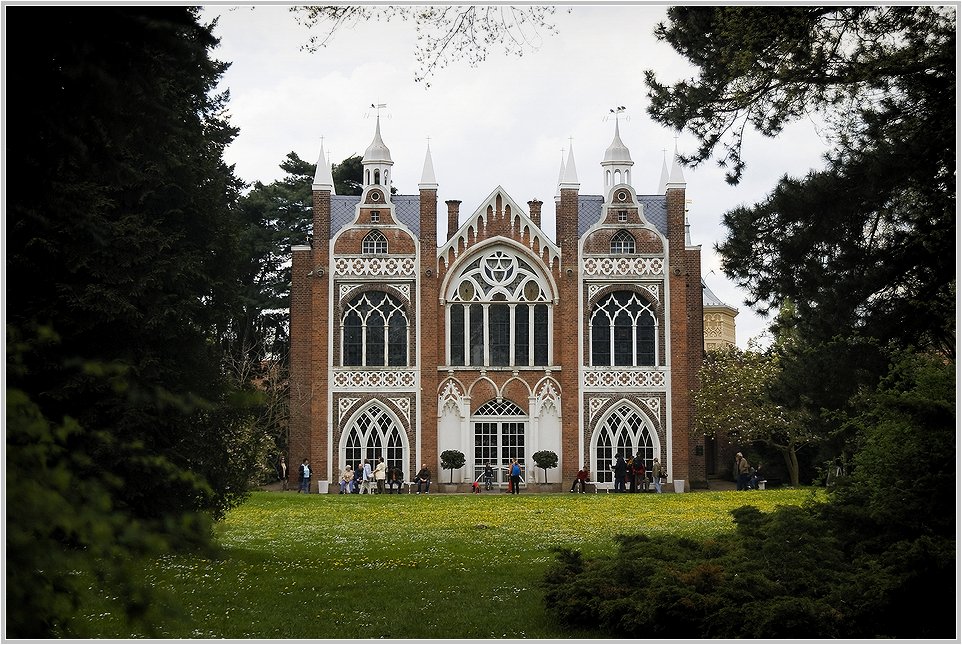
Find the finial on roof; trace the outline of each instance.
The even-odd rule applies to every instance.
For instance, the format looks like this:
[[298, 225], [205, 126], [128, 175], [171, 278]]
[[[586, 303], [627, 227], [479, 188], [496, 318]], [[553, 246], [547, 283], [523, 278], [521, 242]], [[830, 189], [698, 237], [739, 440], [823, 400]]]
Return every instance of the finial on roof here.
[[324, 136], [321, 137], [320, 149], [314, 178], [312, 186], [312, 190], [328, 190], [335, 194], [334, 184], [331, 167], [325, 155], [323, 142]]
[[427, 149], [426, 150], [421, 179], [419, 185], [419, 189], [437, 189], [438, 185], [436, 180], [430, 146], [430, 137], [428, 137]]
[[675, 147], [672, 168], [667, 182], [666, 187], [684, 188], [686, 184], [681, 165], [679, 162], [677, 146], [678, 133], [675, 136]]
[[576, 167], [573, 150], [573, 145], [572, 138], [570, 136], [569, 141], [568, 158], [564, 168], [564, 175], [558, 188], [572, 188], [577, 189], [581, 186], [578, 180]]

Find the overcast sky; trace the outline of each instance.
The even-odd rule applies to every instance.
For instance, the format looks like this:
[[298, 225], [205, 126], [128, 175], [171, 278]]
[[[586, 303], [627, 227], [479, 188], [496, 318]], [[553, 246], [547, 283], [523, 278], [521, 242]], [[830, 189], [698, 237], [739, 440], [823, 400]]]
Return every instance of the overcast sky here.
[[[653, 28], [665, 15], [666, 5], [637, 4], [612, 6], [580, 5], [559, 7], [551, 19], [558, 33], [541, 32], [537, 45], [519, 58], [494, 51], [476, 68], [455, 60], [430, 77], [431, 87], [415, 82], [415, 24], [399, 20], [362, 22], [338, 31], [328, 46], [313, 54], [301, 49], [312, 33], [297, 22], [288, 5], [206, 6], [203, 18], [219, 18], [214, 32], [222, 41], [214, 57], [232, 63], [221, 84], [230, 91], [230, 120], [241, 132], [225, 155], [243, 180], [269, 182], [284, 176], [278, 165], [290, 151], [316, 162], [322, 137], [332, 162], [362, 153], [372, 140], [375, 123], [372, 102], [388, 105], [381, 113], [381, 133], [394, 161], [392, 182], [401, 194], [416, 194], [429, 138], [439, 191], [439, 235], [446, 231], [445, 199], [460, 199], [463, 222], [499, 184], [520, 206], [535, 198], [544, 202], [543, 225], [550, 236], [554, 234], [554, 200], [563, 150], [573, 146], [581, 194], [602, 194], [601, 160], [613, 136], [614, 122], [606, 118], [611, 107], [626, 105], [628, 120], [620, 123], [621, 136], [634, 159], [633, 184], [639, 194], [655, 193], [665, 149], [671, 157], [675, 134], [647, 118], [643, 72], [653, 68], [663, 83], [692, 77], [694, 69], [668, 46], [654, 40]], [[745, 138], [744, 157], [749, 165], [739, 186], [726, 185], [723, 172], [712, 162], [685, 170], [692, 243], [702, 246], [702, 274], [709, 287], [724, 301], [737, 308], [737, 344], [743, 348], [768, 325], [744, 305], [745, 294], [723, 275], [713, 245], [726, 236], [720, 216], [734, 207], [763, 200], [783, 174], [798, 176], [821, 164], [825, 145], [812, 122], [793, 124], [774, 141], [749, 132]], [[677, 140], [680, 152], [692, 152], [695, 140], [684, 134]]]

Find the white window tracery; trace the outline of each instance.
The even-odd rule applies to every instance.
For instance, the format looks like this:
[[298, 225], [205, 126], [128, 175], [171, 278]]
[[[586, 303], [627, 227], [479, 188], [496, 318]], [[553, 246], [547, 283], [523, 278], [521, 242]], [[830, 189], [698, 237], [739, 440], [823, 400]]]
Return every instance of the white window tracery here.
[[523, 467], [525, 462], [525, 433], [527, 414], [513, 402], [503, 399], [489, 401], [478, 408], [472, 417], [474, 433], [474, 463], [475, 477], [483, 472], [485, 464], [489, 464], [495, 469], [497, 481], [503, 481], [505, 470], [516, 458]]
[[614, 462], [619, 454], [626, 460], [630, 456], [641, 456], [645, 464], [646, 472], [650, 472], [652, 460], [655, 452], [653, 433], [648, 420], [630, 405], [623, 404], [616, 407], [598, 426], [592, 448], [596, 480], [600, 482], [613, 482]]
[[657, 340], [656, 317], [650, 304], [637, 293], [630, 291], [615, 291], [594, 306], [589, 322], [590, 366], [656, 366], [657, 357], [656, 352]]
[[401, 301], [382, 291], [368, 291], [357, 296], [345, 306], [341, 322], [342, 349], [341, 358], [341, 366], [406, 366], [408, 362], [408, 320]]
[[387, 254], [388, 250], [388, 245], [387, 240], [383, 234], [377, 230], [372, 230], [362, 241], [362, 254]]
[[466, 267], [452, 284], [447, 300], [447, 364], [458, 366], [546, 366], [550, 364], [552, 302], [544, 279], [527, 262], [508, 250], [496, 249], [477, 258]]
[[355, 418], [346, 432], [341, 455], [341, 469], [347, 464], [356, 469], [362, 458], [366, 458], [373, 468], [379, 458], [383, 457], [389, 469], [397, 467], [403, 470], [405, 465], [403, 431], [395, 419], [380, 405], [376, 403], [368, 407]]

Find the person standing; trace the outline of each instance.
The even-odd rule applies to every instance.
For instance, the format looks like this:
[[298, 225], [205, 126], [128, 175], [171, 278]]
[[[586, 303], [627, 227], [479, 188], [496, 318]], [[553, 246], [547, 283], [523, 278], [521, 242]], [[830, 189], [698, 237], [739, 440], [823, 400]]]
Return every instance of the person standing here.
[[748, 490], [749, 476], [749, 472], [750, 466], [747, 460], [740, 451], [735, 456], [737, 476], [737, 483], [736, 490], [740, 491], [744, 490]]
[[580, 493], [584, 493], [587, 481], [589, 476], [587, 463], [578, 472], [572, 484], [570, 492], [575, 493], [577, 488], [580, 487]]
[[510, 475], [512, 487], [512, 494], [519, 494], [521, 478], [521, 468], [517, 459], [514, 459], [510, 469]]
[[634, 463], [634, 477], [639, 486], [639, 492], [644, 492], [646, 493], [650, 491], [649, 482], [644, 460], [640, 452], [635, 458]]
[[614, 465], [614, 488], [615, 492], [625, 492], [625, 480], [627, 469], [627, 465], [625, 460], [621, 454], [619, 454]]
[[362, 493], [370, 494], [372, 493], [373, 473], [371, 467], [365, 457], [362, 461]]
[[484, 482], [486, 492], [492, 490], [493, 486], [494, 472], [489, 462], [485, 462], [482, 478]]
[[379, 459], [374, 471], [374, 476], [378, 494], [383, 494], [385, 491], [385, 481], [387, 473], [387, 466], [382, 455]]
[[431, 471], [428, 469], [426, 464], [422, 464], [422, 468], [418, 472], [416, 476], [417, 488], [417, 494], [421, 494], [422, 484], [425, 488], [425, 494], [429, 493], [431, 481]]
[[310, 484], [311, 472], [309, 462], [305, 457], [300, 467], [300, 485], [298, 493], [302, 493], [309, 494], [310, 490]]
[[653, 481], [655, 486], [656, 493], [661, 493], [661, 478], [663, 474], [663, 470], [659, 460], [656, 456], [653, 460], [651, 469]]
[[284, 455], [280, 455], [277, 467], [278, 476], [282, 486], [282, 490], [286, 491], [289, 490], [288, 471], [286, 460]]

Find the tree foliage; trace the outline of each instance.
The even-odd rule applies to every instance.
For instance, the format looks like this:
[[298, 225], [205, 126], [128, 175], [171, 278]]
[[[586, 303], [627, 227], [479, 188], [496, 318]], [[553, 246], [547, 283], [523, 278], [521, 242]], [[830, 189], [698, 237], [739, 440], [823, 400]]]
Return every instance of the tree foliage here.
[[298, 22], [310, 29], [322, 26], [327, 29], [323, 36], [312, 35], [305, 48], [314, 52], [328, 44], [338, 30], [352, 27], [359, 22], [374, 19], [388, 21], [395, 18], [416, 23], [415, 59], [417, 64], [415, 80], [429, 86], [428, 78], [452, 61], [466, 62], [473, 68], [486, 59], [491, 49], [500, 49], [507, 55], [522, 56], [526, 51], [540, 47], [541, 32], [556, 33], [548, 18], [555, 13], [556, 7], [530, 5], [518, 7], [504, 5], [438, 6], [377, 6], [373, 5], [337, 6], [292, 6]]
[[[618, 536], [615, 555], [590, 558], [563, 548], [543, 579], [546, 608], [565, 626], [597, 631], [599, 637], [664, 639], [747, 638], [769, 639], [872, 638], [952, 638], [956, 625], [956, 503], [952, 486], [955, 426], [954, 364], [932, 356], [908, 355], [896, 362], [878, 388], [867, 388], [858, 398], [859, 414], [853, 418], [866, 449], [859, 452], [855, 469], [824, 502], [813, 501], [801, 507], [782, 507], [766, 514], [749, 505], [734, 510], [735, 532], [704, 540], [642, 534]], [[900, 609], [912, 603], [914, 620], [906, 621]]]
[[[316, 165], [302, 159], [293, 151], [278, 166], [286, 173], [282, 178], [268, 184], [256, 181], [238, 201], [236, 209], [238, 250], [234, 275], [240, 296], [235, 305], [227, 333], [222, 336], [223, 348], [229, 374], [239, 386], [245, 387], [255, 382], [259, 396], [255, 426], [262, 440], [257, 459], [263, 478], [275, 476], [274, 464], [288, 448], [289, 392], [288, 369], [289, 365], [290, 247], [308, 242], [313, 221], [312, 188]], [[353, 156], [334, 166], [332, 171], [337, 194], [360, 194], [363, 174], [360, 156]]]
[[797, 452], [814, 438], [808, 412], [803, 406], [791, 407], [780, 404], [774, 393], [781, 375], [781, 365], [778, 354], [773, 351], [742, 350], [736, 347], [708, 352], [699, 371], [700, 388], [694, 392], [695, 415], [692, 433], [706, 436], [726, 436], [733, 445], [748, 445], [761, 441], [782, 453], [793, 486], [799, 485], [799, 468]]
[[747, 126], [773, 137], [790, 121], [813, 115], [823, 120], [832, 145], [825, 170], [814, 170], [802, 179], [785, 177], [764, 202], [723, 215], [730, 235], [718, 246], [726, 273], [751, 294], [747, 303], [765, 312], [789, 297], [799, 309], [800, 332], [808, 344], [856, 334], [954, 354], [955, 274], [955, 57], [956, 13], [952, 7], [925, 6], [687, 7], [669, 9], [669, 24], [659, 25], [656, 34], [698, 67], [698, 77], [667, 87], [647, 71], [651, 115], [664, 124], [691, 131], [698, 139], [698, 151], [684, 160], [699, 164], [721, 148], [719, 163], [729, 168], [729, 180], [736, 183], [743, 172], [742, 141]]
[[103, 8], [11, 8], [7, 46], [19, 54], [7, 67], [7, 88], [14, 99], [7, 104], [7, 178], [7, 459], [8, 541], [7, 559], [8, 635], [15, 637], [71, 636], [76, 628], [77, 608], [103, 584], [123, 614], [149, 622], [149, 587], [137, 581], [136, 556], [170, 547], [205, 544], [210, 521], [244, 498], [254, 464], [250, 456], [252, 400], [225, 376], [221, 347], [237, 305], [237, 240], [233, 207], [240, 185], [221, 156], [236, 133], [223, 116], [227, 95], [213, 93], [226, 66], [208, 55], [217, 41], [192, 8], [115, 7]]

